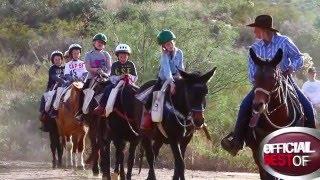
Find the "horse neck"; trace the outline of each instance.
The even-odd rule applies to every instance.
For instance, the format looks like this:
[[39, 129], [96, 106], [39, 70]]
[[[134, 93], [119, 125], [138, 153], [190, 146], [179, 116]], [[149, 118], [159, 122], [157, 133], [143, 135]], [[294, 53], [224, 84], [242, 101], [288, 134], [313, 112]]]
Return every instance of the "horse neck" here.
[[[280, 81], [279, 84], [279, 91], [276, 93], [272, 94], [270, 98], [270, 102], [268, 106], [269, 116], [270, 120], [275, 124], [279, 126], [283, 126], [287, 125], [290, 121], [289, 116], [289, 112], [288, 105], [286, 101], [287, 97], [285, 83], [284, 81]], [[272, 129], [274, 128], [273, 126]]]
[[71, 94], [69, 100], [69, 104], [71, 105], [71, 109], [74, 114], [77, 113], [77, 112], [79, 109], [80, 94], [81, 92], [80, 90], [73, 86], [72, 86], [71, 90]]
[[185, 115], [189, 114], [190, 110], [189, 105], [187, 101], [187, 95], [185, 85], [183, 81], [184, 80], [178, 80], [176, 86], [176, 92], [171, 98], [173, 106], [180, 112]]

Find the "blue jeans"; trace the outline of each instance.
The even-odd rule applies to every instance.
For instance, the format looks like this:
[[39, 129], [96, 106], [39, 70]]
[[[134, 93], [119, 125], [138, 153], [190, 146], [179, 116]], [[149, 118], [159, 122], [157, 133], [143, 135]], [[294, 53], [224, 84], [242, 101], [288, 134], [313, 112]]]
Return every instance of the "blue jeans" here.
[[[251, 90], [244, 99], [241, 104], [240, 107], [234, 132], [234, 137], [238, 142], [243, 144], [244, 140], [245, 134], [247, 131], [251, 115], [252, 102], [254, 98], [254, 92], [255, 91]], [[307, 127], [314, 128], [315, 126], [315, 118], [313, 108], [311, 103], [310, 102], [302, 92], [298, 86], [294, 84], [294, 87], [297, 93], [300, 103], [302, 104], [306, 119], [305, 126]]]
[[106, 86], [104, 90], [104, 93], [100, 101], [100, 106], [105, 107], [107, 103], [109, 96], [112, 90], [115, 86], [114, 84], [110, 84]]

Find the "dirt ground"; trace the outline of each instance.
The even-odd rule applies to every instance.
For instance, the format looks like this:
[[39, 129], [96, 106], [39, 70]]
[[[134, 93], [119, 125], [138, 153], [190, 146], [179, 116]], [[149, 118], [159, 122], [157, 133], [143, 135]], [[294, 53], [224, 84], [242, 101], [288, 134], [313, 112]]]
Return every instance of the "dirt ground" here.
[[[30, 179], [61, 179], [65, 180], [84, 179], [101, 179], [101, 176], [97, 177], [93, 177], [90, 169], [83, 171], [84, 170], [62, 169], [52, 169], [50, 163], [33, 162], [17, 161], [0, 161], [0, 180], [23, 179], [25, 180]], [[227, 180], [231, 179], [244, 180], [254, 180], [259, 179], [258, 174], [248, 173], [239, 173], [223, 172], [201, 171], [196, 171], [186, 170], [186, 179], [203, 180]], [[167, 169], [156, 169], [156, 173], [157, 179], [164, 180], [168, 180], [172, 179], [173, 170]], [[134, 168], [132, 180], [144, 180], [147, 175], [147, 169], [143, 169], [141, 173], [138, 176], [138, 170]]]

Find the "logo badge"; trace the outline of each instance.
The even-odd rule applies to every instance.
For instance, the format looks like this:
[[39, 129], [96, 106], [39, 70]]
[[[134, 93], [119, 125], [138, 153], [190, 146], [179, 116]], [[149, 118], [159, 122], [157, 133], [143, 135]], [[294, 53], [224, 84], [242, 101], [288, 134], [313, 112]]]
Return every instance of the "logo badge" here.
[[259, 157], [260, 163], [265, 170], [272, 175], [278, 178], [285, 179], [312, 179], [320, 176], [320, 131], [316, 129], [307, 128], [301, 127], [291, 127], [278, 130], [270, 134], [261, 142], [259, 150]]

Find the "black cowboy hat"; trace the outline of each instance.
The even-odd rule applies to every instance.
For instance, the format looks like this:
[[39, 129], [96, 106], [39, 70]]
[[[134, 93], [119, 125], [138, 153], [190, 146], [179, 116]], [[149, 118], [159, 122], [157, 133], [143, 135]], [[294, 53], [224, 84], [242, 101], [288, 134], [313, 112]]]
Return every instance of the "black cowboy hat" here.
[[272, 31], [278, 32], [278, 30], [273, 28], [273, 20], [271, 16], [269, 15], [260, 15], [255, 18], [255, 22], [247, 25], [247, 26], [252, 27], [258, 27], [266, 29]]

